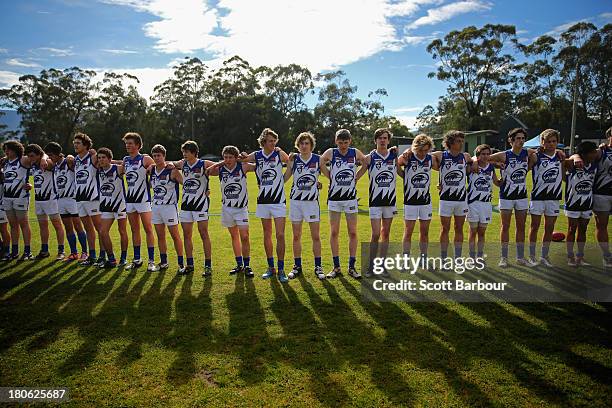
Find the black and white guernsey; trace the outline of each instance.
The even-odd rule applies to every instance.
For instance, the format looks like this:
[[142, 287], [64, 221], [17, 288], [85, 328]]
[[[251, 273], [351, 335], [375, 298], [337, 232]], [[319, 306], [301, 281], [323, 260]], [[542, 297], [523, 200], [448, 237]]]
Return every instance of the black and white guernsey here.
[[22, 198], [29, 197], [29, 192], [24, 189], [24, 187], [28, 180], [30, 173], [30, 169], [22, 165], [20, 158], [6, 161], [3, 168], [4, 178], [4, 198]]
[[176, 206], [178, 204], [179, 188], [179, 184], [174, 180], [171, 177], [172, 170], [165, 168], [158, 172], [156, 167], [154, 166], [150, 175], [150, 182], [152, 187], [153, 193], [152, 201], [154, 205], [172, 205]]
[[353, 148], [349, 148], [346, 154], [342, 155], [337, 147], [332, 149], [332, 158], [330, 164], [330, 182], [328, 196], [328, 201], [343, 201], [356, 199], [356, 150]]
[[592, 209], [593, 203], [593, 185], [597, 168], [597, 163], [592, 163], [579, 169], [575, 167], [567, 172], [565, 195], [565, 209], [569, 211], [588, 211]]
[[125, 171], [125, 177], [127, 185], [126, 202], [138, 204], [150, 202], [151, 200], [150, 186], [147, 171], [144, 165], [144, 155], [139, 154], [134, 157], [126, 156], [123, 159], [123, 164]]
[[606, 146], [601, 148], [601, 157], [598, 163], [598, 169], [596, 174], [594, 183], [593, 194], [609, 196], [612, 195], [612, 146]]
[[444, 151], [442, 154], [442, 158], [439, 171], [439, 179], [441, 187], [440, 196], [440, 200], [449, 201], [465, 201], [467, 193], [466, 187], [467, 171], [466, 167], [467, 165], [464, 154], [460, 153], [454, 157], [449, 151]]
[[531, 201], [554, 200], [559, 201], [562, 197], [562, 163], [556, 153], [551, 157], [542, 152], [536, 154], [537, 159], [532, 171], [533, 188], [531, 194]]
[[55, 190], [53, 173], [52, 169], [42, 169], [38, 164], [32, 164], [32, 169], [34, 188], [35, 201], [47, 201], [57, 199]]
[[255, 172], [259, 188], [259, 192], [257, 200], [257, 204], [282, 204], [286, 203], [284, 188], [284, 181], [282, 167], [282, 162], [279, 153], [275, 150], [269, 155], [264, 154], [262, 150], [255, 152], [256, 167]]
[[500, 188], [500, 199], [513, 200], [523, 199], [527, 198], [527, 193], [526, 180], [528, 169], [528, 151], [524, 149], [517, 155], [510, 149], [505, 151], [505, 165], [501, 172], [502, 182]]
[[320, 174], [320, 156], [316, 154], [312, 154], [310, 158], [305, 161], [301, 159], [300, 155], [296, 155], [294, 159], [292, 168], [293, 178], [293, 182], [290, 193], [290, 199], [302, 201], [318, 201], [319, 197], [319, 190], [317, 186], [318, 178]]
[[478, 173], [474, 172], [469, 174], [468, 179], [468, 204], [475, 202], [492, 202], [492, 197], [493, 175], [495, 171], [495, 167], [491, 164], [487, 164], [485, 168], [480, 168]]
[[91, 156], [88, 152], [82, 159], [78, 154], [75, 158], [75, 178], [76, 192], [75, 197], [77, 202], [86, 202], [99, 200], [99, 193], [98, 191], [99, 187], [98, 180], [96, 176], [97, 170], [93, 165]]
[[404, 167], [404, 204], [416, 206], [421, 205], [427, 205], [431, 203], [430, 188], [432, 161], [432, 156], [428, 153], [423, 160], [419, 160], [413, 153]]
[[209, 198], [206, 193], [209, 191], [209, 179], [205, 172], [205, 160], [198, 159], [192, 166], [184, 159], [182, 168], [183, 180], [183, 188], [181, 206], [181, 211], [207, 212], [209, 207]]
[[53, 175], [58, 199], [67, 198], [75, 198], [75, 173], [74, 169], [70, 169], [66, 158], [63, 158], [60, 162], [56, 163], [53, 169]]
[[248, 206], [248, 202], [247, 179], [241, 163], [237, 163], [233, 169], [228, 169], [224, 166], [220, 167], [219, 171], [219, 175], [222, 197], [222, 205], [226, 207], [239, 208], [243, 208]]
[[99, 188], [100, 194], [100, 212], [106, 212], [117, 213], [126, 211], [125, 188], [124, 177], [119, 173], [117, 164], [111, 164], [110, 168], [106, 170], [100, 168], [97, 173], [100, 186]]
[[389, 150], [386, 156], [382, 156], [374, 150], [370, 154], [370, 163], [368, 167], [369, 181], [369, 207], [379, 207], [396, 206], [396, 201], [397, 153]]

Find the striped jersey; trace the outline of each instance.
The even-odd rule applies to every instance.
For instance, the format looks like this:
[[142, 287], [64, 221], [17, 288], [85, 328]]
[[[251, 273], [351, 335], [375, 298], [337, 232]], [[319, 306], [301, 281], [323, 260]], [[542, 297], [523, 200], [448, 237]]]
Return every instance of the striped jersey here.
[[524, 149], [517, 155], [510, 149], [505, 151], [506, 158], [505, 161], [505, 166], [501, 171], [502, 183], [500, 187], [500, 199], [514, 200], [527, 198], [526, 178], [528, 170], [528, 151]]
[[432, 164], [432, 155], [426, 154], [425, 158], [421, 160], [413, 153], [408, 160], [404, 167], [404, 205], [427, 205], [431, 203], [430, 187]]
[[255, 172], [259, 188], [259, 192], [257, 200], [257, 204], [280, 204], [286, 202], [284, 190], [284, 183], [282, 167], [282, 162], [279, 153], [275, 150], [270, 155], [266, 155], [262, 150], [255, 152], [256, 167]]
[[106, 169], [99, 168], [97, 174], [99, 183], [100, 205], [100, 211], [117, 213], [126, 211], [125, 189], [124, 177], [119, 173], [117, 164], [111, 164], [110, 168], [105, 170]]
[[304, 201], [318, 201], [319, 195], [319, 191], [317, 187], [318, 178], [320, 174], [320, 156], [316, 154], [312, 154], [308, 160], [303, 160], [299, 154], [294, 157], [292, 169], [293, 178], [293, 182], [290, 193], [290, 199]]
[[466, 184], [467, 175], [466, 170], [467, 165], [465, 157], [463, 153], [459, 153], [457, 156], [453, 156], [449, 151], [443, 151], [439, 172], [439, 180], [441, 188], [440, 193], [440, 200], [449, 201], [465, 201], [467, 193]]
[[157, 170], [156, 166], [153, 166], [150, 176], [150, 183], [153, 191], [152, 204], [155, 205], [172, 205], [176, 206], [178, 204], [179, 188], [179, 184], [171, 178], [172, 169], [163, 168], [160, 172]]
[[32, 169], [34, 189], [35, 201], [44, 201], [55, 200], [57, 197], [55, 189], [53, 173], [52, 169], [42, 169], [39, 164], [32, 164]]
[[182, 167], [183, 181], [183, 188], [181, 206], [181, 211], [186, 211], [207, 212], [209, 207], [209, 198], [206, 193], [209, 191], [209, 179], [205, 172], [205, 160], [198, 159], [191, 165], [184, 159]]
[[29, 197], [29, 191], [24, 190], [24, 186], [28, 181], [30, 173], [30, 169], [22, 165], [20, 157], [11, 161], [7, 160], [5, 163], [3, 168], [4, 176], [4, 180], [3, 184], [4, 188], [4, 198], [22, 198]]
[[532, 170], [533, 188], [531, 194], [531, 201], [550, 200], [561, 200], [562, 192], [562, 163], [556, 153], [552, 156], [548, 156], [543, 151], [536, 154], [537, 159]]
[[139, 154], [134, 157], [126, 156], [123, 159], [123, 164], [125, 171], [125, 177], [127, 185], [126, 200], [127, 203], [142, 203], [151, 202], [150, 184], [149, 183], [147, 171], [144, 165], [144, 155]]
[[369, 181], [369, 207], [383, 207], [396, 205], [396, 187], [397, 165], [396, 161], [397, 157], [396, 151], [388, 151], [386, 156], [382, 156], [375, 150], [370, 153], [370, 163], [368, 167]]
[[488, 164], [485, 168], [479, 167], [479, 173], [472, 172], [468, 175], [468, 203], [479, 202], [492, 202], [493, 180], [493, 175], [495, 171], [494, 165]]
[[332, 158], [330, 164], [330, 182], [328, 194], [328, 201], [343, 201], [356, 199], [356, 150], [353, 148], [349, 148], [346, 154], [342, 155], [337, 147], [332, 149]]
[[601, 149], [601, 157], [598, 163], [598, 169], [595, 178], [593, 194], [602, 195], [612, 195], [612, 146], [606, 146]]
[[597, 168], [597, 163], [592, 163], [587, 166], [586, 164], [581, 170], [575, 167], [568, 171], [567, 174], [565, 190], [565, 209], [569, 211], [588, 211], [592, 209], [593, 201], [593, 185]]
[[75, 197], [77, 202], [97, 201], [99, 199], [98, 184], [98, 178], [96, 177], [97, 171], [92, 162], [91, 156], [88, 152], [82, 159], [78, 154], [75, 158]]
[[219, 170], [219, 175], [222, 198], [222, 205], [226, 207], [239, 208], [243, 208], [248, 206], [248, 201], [247, 178], [245, 173], [242, 168], [242, 164], [238, 162], [232, 170], [222, 165]]
[[65, 198], [75, 198], [75, 173], [74, 169], [70, 169], [66, 158], [63, 158], [60, 162], [56, 163], [53, 169], [53, 175], [58, 199]]

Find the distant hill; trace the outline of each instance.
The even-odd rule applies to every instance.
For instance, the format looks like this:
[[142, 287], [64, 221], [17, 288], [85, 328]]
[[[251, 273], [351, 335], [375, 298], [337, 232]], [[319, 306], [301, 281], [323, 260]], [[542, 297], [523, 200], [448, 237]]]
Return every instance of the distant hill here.
[[8, 127], [4, 130], [15, 131], [20, 131], [20, 123], [21, 119], [17, 111], [1, 109], [0, 111], [5, 114], [0, 116], [0, 123], [4, 124]]

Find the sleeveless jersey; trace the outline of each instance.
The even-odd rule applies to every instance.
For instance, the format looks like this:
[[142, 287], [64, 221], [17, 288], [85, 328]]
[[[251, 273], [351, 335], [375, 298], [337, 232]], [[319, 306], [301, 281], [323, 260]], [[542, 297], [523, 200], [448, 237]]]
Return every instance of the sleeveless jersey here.
[[432, 163], [432, 156], [428, 153], [423, 160], [419, 160], [413, 153], [408, 160], [408, 162], [404, 167], [404, 205], [427, 205], [431, 203], [430, 187]]
[[66, 157], [63, 160], [55, 164], [53, 171], [54, 182], [55, 184], [57, 196], [58, 199], [65, 198], [75, 198], [75, 174], [74, 169], [69, 169]]
[[524, 149], [517, 155], [513, 153], [511, 149], [505, 151], [506, 158], [505, 163], [505, 168], [501, 170], [502, 182], [500, 189], [500, 199], [514, 200], [527, 198], [526, 178], [528, 169], [528, 153], [526, 149]]
[[48, 169], [42, 170], [39, 165], [32, 164], [33, 181], [34, 187], [35, 201], [47, 201], [57, 199], [54, 183], [53, 171]]
[[24, 190], [24, 186], [28, 181], [30, 173], [30, 169], [23, 166], [19, 158], [12, 161], [7, 160], [4, 165], [3, 171], [4, 173], [4, 198], [22, 198], [29, 197], [29, 191]]
[[125, 212], [126, 210], [125, 189], [124, 176], [119, 174], [117, 165], [113, 163], [108, 170], [98, 169], [97, 175], [98, 174], [100, 201], [100, 212]]
[[338, 148], [333, 148], [332, 153], [332, 158], [330, 164], [330, 182], [328, 194], [328, 201], [343, 201], [356, 199], [356, 173], [355, 169], [356, 165], [356, 152], [354, 148], [349, 148], [346, 155], [341, 155]]
[[556, 153], [551, 157], [542, 152], [536, 154], [537, 160], [532, 170], [533, 188], [531, 194], [531, 201], [548, 200], [561, 200], [562, 192], [562, 164]]
[[468, 203], [479, 202], [492, 202], [493, 175], [495, 168], [492, 164], [488, 164], [485, 168], [479, 167], [479, 173], [470, 173], [468, 176]]
[[243, 208], [248, 206], [248, 201], [247, 178], [242, 168], [242, 164], [238, 162], [233, 169], [228, 169], [224, 166], [220, 167], [219, 171], [219, 175], [222, 198], [222, 205], [226, 207], [239, 208]]
[[209, 199], [206, 194], [209, 189], [209, 179], [205, 172], [205, 161], [199, 158], [192, 166], [187, 161], [183, 161], [182, 174], [183, 172], [183, 189], [181, 205], [181, 210], [186, 211], [207, 212], [209, 207]]
[[369, 180], [369, 207], [383, 207], [396, 205], [396, 187], [397, 165], [396, 163], [397, 155], [396, 151], [388, 151], [386, 157], [383, 157], [374, 150], [370, 154], [370, 164], [368, 168]]
[[567, 172], [565, 195], [565, 209], [571, 211], [588, 211], [592, 209], [593, 201], [593, 186], [597, 165], [596, 163], [592, 163], [582, 169], [574, 168]]
[[99, 200], [98, 183], [98, 179], [96, 176], [97, 170], [92, 163], [90, 154], [88, 152], [82, 159], [77, 155], [75, 158], [75, 197], [77, 202], [95, 201]]
[[152, 205], [178, 205], [179, 185], [176, 181], [171, 179], [172, 170], [164, 168], [160, 173], [154, 165], [150, 175], [150, 181], [153, 192]]
[[601, 149], [601, 157], [597, 165], [598, 169], [595, 178], [593, 194], [602, 195], [612, 195], [612, 146], [606, 146]]
[[127, 184], [126, 203], [142, 203], [151, 202], [150, 186], [146, 169], [144, 165], [144, 155], [139, 154], [133, 158], [129, 156], [125, 156], [123, 159], [123, 163], [125, 171], [125, 177]]
[[440, 200], [449, 201], [465, 201], [467, 193], [466, 186], [467, 173], [466, 172], [466, 162], [463, 152], [454, 157], [449, 151], [443, 151], [439, 172], [439, 179], [441, 187], [440, 194]]
[[257, 200], [257, 204], [280, 204], [286, 202], [284, 190], [284, 183], [281, 158], [278, 152], [274, 151], [267, 157], [261, 149], [255, 153], [256, 167], [255, 172], [259, 188], [259, 192]]
[[320, 173], [320, 156], [316, 154], [312, 154], [309, 160], [303, 161], [299, 155], [295, 156], [292, 169], [293, 177], [293, 182], [290, 194], [290, 199], [304, 201], [318, 201], [319, 195], [319, 191], [317, 187], [318, 178]]

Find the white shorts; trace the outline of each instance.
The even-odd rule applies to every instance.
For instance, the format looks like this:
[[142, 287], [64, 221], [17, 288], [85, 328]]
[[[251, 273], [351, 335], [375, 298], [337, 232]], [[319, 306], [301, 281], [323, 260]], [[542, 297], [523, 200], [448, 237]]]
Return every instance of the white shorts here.
[[266, 219], [275, 218], [281, 218], [286, 217], [286, 204], [257, 204], [256, 211], [256, 217]]
[[569, 218], [573, 218], [578, 219], [576, 218], [590, 219], [592, 215], [592, 211], [591, 210], [585, 211], [574, 211], [564, 210], [565, 215]]
[[74, 216], [78, 215], [78, 211], [76, 202], [74, 198], [69, 198], [66, 197], [57, 199], [59, 214], [65, 216], [65, 215]]
[[358, 202], [356, 198], [352, 200], [336, 201], [328, 201], [328, 210], [331, 211], [349, 214], [358, 212]]
[[466, 201], [453, 201], [439, 200], [439, 215], [444, 217], [459, 216], [466, 216], [468, 212], [468, 206]]
[[249, 221], [248, 208], [244, 207], [240, 208], [228, 207], [223, 206], [221, 213], [221, 222], [224, 227], [243, 226], [248, 225]]
[[208, 221], [209, 217], [208, 211], [193, 211], [181, 210], [179, 214], [179, 221], [182, 223], [190, 223], [202, 221]]
[[101, 212], [101, 218], [104, 219], [111, 219], [118, 220], [127, 218], [127, 213], [125, 212]]
[[526, 198], [519, 199], [513, 200], [503, 199], [499, 198], [499, 210], [511, 210], [520, 211], [529, 209], [528, 199]]
[[163, 224], [169, 226], [178, 225], [179, 221], [178, 211], [176, 205], [168, 204], [166, 205], [152, 205], [152, 224]]
[[491, 202], [476, 201], [468, 204], [468, 210], [467, 221], [470, 223], [486, 224], [490, 223], [492, 216], [492, 206]]
[[145, 202], [143, 203], [126, 203], [126, 212], [129, 213], [135, 213], [133, 212], [142, 213], [150, 212], [152, 211], [152, 207], [150, 202]]
[[58, 200], [48, 200], [46, 201], [35, 201], [35, 211], [36, 215], [47, 215], [49, 216], [59, 214], [58, 205]]
[[596, 212], [608, 212], [608, 213], [612, 212], [612, 195], [605, 195], [593, 194], [593, 211]]
[[382, 207], [370, 207], [369, 209], [370, 219], [382, 219], [380, 218], [386, 219], [393, 218], [398, 212], [396, 206], [386, 206]]
[[290, 207], [289, 211], [290, 215], [290, 221], [293, 222], [320, 222], [320, 211], [319, 202], [317, 201], [290, 200]]
[[100, 203], [97, 199], [96, 201], [87, 201], [77, 202], [77, 209], [79, 217], [93, 216], [100, 215]]
[[537, 200], [535, 201], [531, 201], [529, 205], [529, 213], [533, 215], [557, 216], [560, 214], [559, 205], [559, 200]]
[[29, 207], [29, 201], [30, 201], [29, 197], [17, 198], [11, 198], [3, 197], [3, 210], [7, 211], [12, 210], [24, 211], [28, 211]]
[[0, 210], [0, 224], [3, 224], [8, 223], [8, 218], [7, 220], [6, 212], [4, 210]]
[[414, 221], [415, 220], [425, 220], [423, 221], [431, 220], [433, 215], [432, 204], [418, 205], [404, 205], [404, 220]]

